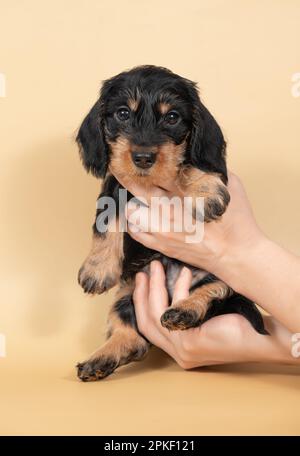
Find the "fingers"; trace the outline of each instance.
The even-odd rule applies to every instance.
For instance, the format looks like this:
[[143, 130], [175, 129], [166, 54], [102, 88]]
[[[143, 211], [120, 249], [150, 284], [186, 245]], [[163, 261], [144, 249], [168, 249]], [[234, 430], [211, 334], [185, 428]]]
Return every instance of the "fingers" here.
[[125, 211], [125, 215], [127, 219], [127, 224], [128, 232], [133, 239], [147, 247], [151, 249], [159, 251], [165, 254], [165, 250], [166, 244], [159, 241], [161, 233], [159, 222], [159, 217], [156, 217], [155, 214], [151, 213], [151, 208], [138, 204], [134, 202], [129, 202], [126, 206]]
[[137, 230], [136, 226], [128, 225], [128, 232], [133, 239], [147, 247], [154, 250], [157, 250], [156, 245], [156, 241], [154, 237], [149, 233], [145, 233]]
[[148, 304], [149, 290], [149, 279], [146, 273], [140, 272], [136, 274], [135, 281], [135, 287], [133, 295], [133, 299], [138, 328], [142, 333], [142, 328], [147, 328], [147, 320], [148, 316], [147, 314], [147, 310], [149, 306]]
[[139, 330], [150, 342], [166, 351], [166, 338], [162, 327], [160, 323], [160, 317], [165, 308], [168, 306], [168, 296], [165, 284], [165, 277], [163, 268], [160, 262], [156, 261], [151, 263], [150, 279], [146, 273], [137, 273], [136, 278], [135, 289], [133, 294], [133, 298], [138, 328]]
[[150, 324], [160, 324], [160, 318], [165, 309], [168, 307], [168, 295], [165, 283], [165, 273], [162, 264], [158, 261], [152, 261], [150, 265], [150, 277], [148, 277], [146, 273], [136, 273], [135, 287], [133, 297], [137, 319], [138, 325], [148, 330]]
[[165, 283], [166, 279], [164, 269], [160, 261], [152, 261], [150, 265], [150, 274], [149, 301], [151, 304], [151, 308], [150, 310], [154, 321], [159, 322], [160, 325], [160, 318], [162, 314], [168, 306], [168, 294]]
[[189, 290], [191, 286], [192, 280], [192, 273], [190, 269], [184, 266], [182, 269], [178, 278], [175, 285], [173, 295], [173, 303], [175, 303], [180, 300], [187, 298], [189, 295]]
[[[168, 295], [165, 283], [165, 276], [163, 267], [161, 263], [157, 261], [152, 261], [150, 267], [150, 277], [145, 273], [137, 273], [135, 288], [133, 295], [133, 299], [137, 321], [139, 331], [153, 344], [165, 351], [181, 365], [183, 366], [181, 356], [182, 338], [187, 337], [191, 338], [191, 330], [185, 332], [183, 335], [181, 331], [170, 332], [161, 326], [160, 318], [162, 314], [168, 307]], [[188, 291], [191, 279], [191, 273], [186, 267], [177, 282], [177, 297], [184, 297]]]
[[155, 227], [150, 227], [150, 211], [148, 207], [138, 205], [132, 202], [130, 202], [126, 205], [125, 214], [127, 221], [128, 232], [131, 237], [148, 248], [156, 250], [157, 244], [156, 240], [149, 231], [153, 230], [156, 231]]
[[159, 197], [168, 195], [168, 190], [166, 190], [158, 186], [153, 185], [148, 187], [145, 186], [135, 182], [131, 179], [122, 178], [121, 180], [119, 177], [117, 178], [123, 187], [125, 188], [137, 198], [139, 199], [142, 198], [146, 199], [146, 200], [149, 204], [152, 196], [157, 196]]
[[130, 200], [126, 205], [125, 210], [125, 215], [129, 224], [131, 228], [132, 232], [140, 232], [138, 231], [147, 232], [152, 231], [150, 224], [152, 221], [150, 217], [150, 211], [148, 207], [137, 203]]

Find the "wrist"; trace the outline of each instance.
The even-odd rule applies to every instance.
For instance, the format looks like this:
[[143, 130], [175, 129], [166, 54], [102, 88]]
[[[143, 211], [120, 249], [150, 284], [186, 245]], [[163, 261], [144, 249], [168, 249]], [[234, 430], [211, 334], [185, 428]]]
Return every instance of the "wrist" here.
[[287, 329], [271, 316], [264, 316], [264, 324], [269, 333], [269, 336], [262, 336], [252, 332], [252, 336], [248, 340], [249, 357], [251, 362], [259, 362], [300, 366], [300, 359], [293, 356], [292, 347], [292, 334]]
[[253, 235], [240, 241], [239, 243], [232, 244], [228, 243], [216, 249], [212, 266], [212, 273], [225, 282], [237, 292], [244, 294], [245, 290], [244, 283], [248, 283], [249, 279], [248, 273], [253, 267], [258, 269], [260, 261], [265, 257], [265, 253], [268, 247], [272, 243], [262, 232], [258, 231]]

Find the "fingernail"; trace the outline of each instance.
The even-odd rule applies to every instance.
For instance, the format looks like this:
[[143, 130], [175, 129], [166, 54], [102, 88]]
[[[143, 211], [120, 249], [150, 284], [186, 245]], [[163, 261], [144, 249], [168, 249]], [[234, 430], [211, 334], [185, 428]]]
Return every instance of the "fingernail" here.
[[191, 275], [191, 270], [185, 266], [184, 266], [181, 271], [180, 274], [180, 276], [185, 278], [186, 277], [190, 275]]
[[128, 227], [129, 231], [131, 231], [133, 233], [137, 233], [141, 231], [138, 226], [135, 225], [129, 222], [128, 223]]
[[137, 283], [141, 278], [141, 274], [143, 273], [139, 272], [135, 275], [135, 284], [137, 284]]
[[127, 203], [127, 208], [131, 210], [136, 209], [138, 207], [136, 203], [137, 202], [132, 201], [134, 200], [129, 200]]
[[156, 269], [156, 261], [151, 261], [150, 266], [150, 274], [154, 273]]

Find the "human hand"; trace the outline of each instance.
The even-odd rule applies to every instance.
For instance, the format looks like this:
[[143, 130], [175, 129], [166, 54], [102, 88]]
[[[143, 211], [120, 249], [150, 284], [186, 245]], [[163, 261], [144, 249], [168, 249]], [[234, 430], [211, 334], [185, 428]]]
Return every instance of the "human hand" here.
[[[268, 239], [258, 227], [243, 186], [239, 178], [230, 172], [228, 186], [231, 199], [229, 205], [222, 218], [217, 221], [204, 224], [204, 237], [197, 243], [186, 243], [186, 237], [191, 233], [159, 230], [149, 232], [135, 231], [129, 224], [129, 234], [137, 241], [168, 256], [205, 270], [213, 274], [237, 292], [255, 302], [268, 312], [272, 316], [265, 321], [276, 328], [283, 325], [294, 333], [299, 333], [300, 311], [299, 301], [300, 291], [299, 273], [300, 269], [300, 258]], [[154, 187], [145, 189], [140, 185], [129, 182], [120, 182], [133, 194], [138, 197], [144, 197], [150, 205], [139, 210], [146, 221], [151, 219], [151, 196], [167, 196], [171, 197], [177, 193], [176, 187], [167, 182], [165, 190], [159, 187]], [[291, 334], [284, 339], [288, 346], [291, 342]], [[128, 217], [136, 209], [128, 208]], [[238, 316], [233, 316], [244, 323]], [[228, 317], [222, 316], [219, 321]]]
[[[294, 364], [298, 361], [291, 357], [289, 344], [290, 335], [286, 329], [270, 317], [264, 317], [266, 327], [270, 333], [268, 337], [258, 334], [246, 319], [240, 315], [234, 314], [220, 315], [209, 320], [199, 327], [181, 331], [169, 331], [161, 325], [160, 320], [161, 316], [168, 307], [168, 295], [165, 283], [165, 276], [162, 264], [158, 261], [152, 261], [150, 268], [150, 278], [146, 273], [140, 272], [136, 275], [136, 284], [133, 296], [138, 329], [150, 342], [165, 351], [184, 369], [190, 369], [195, 367], [230, 363], [247, 362], [277, 362]], [[176, 283], [173, 298], [173, 303], [188, 296], [191, 283], [191, 273], [189, 269], [184, 267]]]
[[[186, 237], [191, 234], [184, 231], [178, 232], [171, 231], [165, 232], [157, 230], [151, 232], [151, 226], [149, 232], [137, 231], [133, 225], [129, 225], [128, 232], [134, 239], [149, 248], [159, 251], [164, 254], [213, 273], [221, 278], [219, 272], [222, 267], [222, 260], [228, 255], [246, 255], [253, 245], [257, 245], [264, 237], [256, 223], [244, 188], [239, 178], [232, 173], [229, 173], [228, 187], [231, 198], [228, 208], [220, 220], [205, 224], [203, 240], [197, 243], [186, 243]], [[143, 197], [148, 202], [149, 207], [140, 208], [139, 212], [147, 220], [151, 220], [151, 196], [163, 196], [172, 197], [177, 192], [176, 187], [171, 186], [166, 189], [155, 187], [145, 189], [140, 185], [128, 182], [122, 184], [127, 186], [128, 190], [138, 198]], [[135, 211], [137, 206], [129, 204], [127, 212], [128, 219]]]

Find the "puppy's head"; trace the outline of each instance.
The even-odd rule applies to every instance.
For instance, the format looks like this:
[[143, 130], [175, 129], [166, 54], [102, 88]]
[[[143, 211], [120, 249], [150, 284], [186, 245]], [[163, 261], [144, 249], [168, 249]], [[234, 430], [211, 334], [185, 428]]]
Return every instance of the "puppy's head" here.
[[162, 182], [175, 177], [179, 168], [182, 163], [189, 164], [208, 172], [218, 172], [226, 182], [225, 143], [221, 130], [215, 120], [201, 102], [196, 88], [196, 84], [162, 67], [148, 65], [134, 68], [105, 81], [101, 90], [100, 97], [84, 120], [79, 130], [77, 138], [83, 163], [86, 169], [98, 177], [104, 177], [108, 169], [117, 177], [138, 180], [146, 184]]

